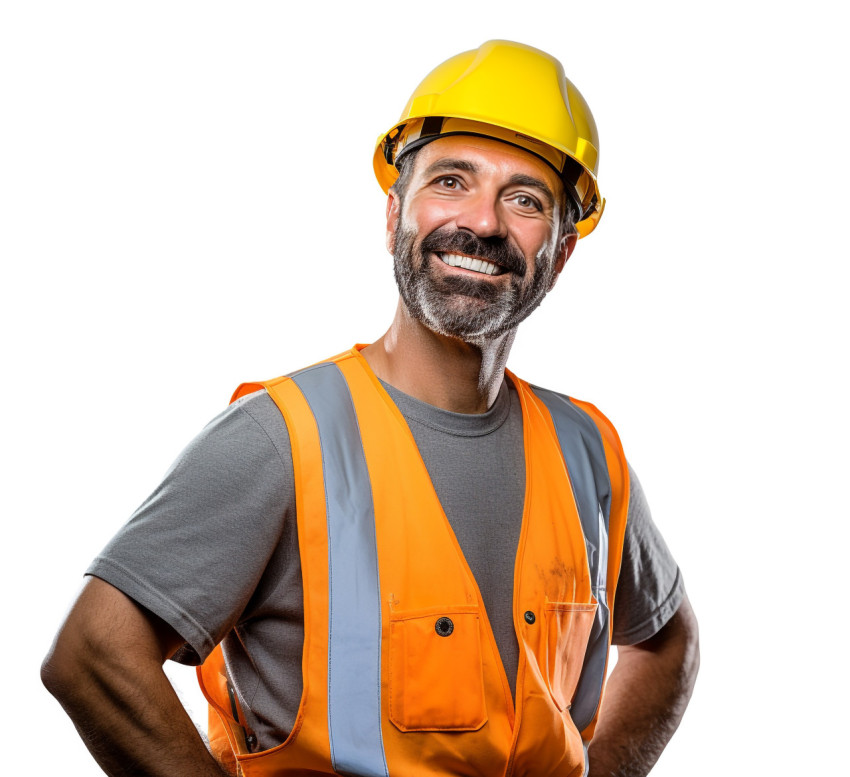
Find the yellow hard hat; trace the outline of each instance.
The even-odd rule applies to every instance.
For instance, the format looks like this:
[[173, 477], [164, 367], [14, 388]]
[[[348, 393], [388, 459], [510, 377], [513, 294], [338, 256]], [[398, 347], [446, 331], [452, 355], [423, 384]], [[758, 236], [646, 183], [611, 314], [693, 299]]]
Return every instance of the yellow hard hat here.
[[437, 67], [420, 83], [409, 100], [398, 122], [377, 140], [373, 162], [376, 177], [385, 193], [399, 176], [395, 164], [404, 153], [439, 137], [454, 134], [483, 135], [519, 146], [541, 157], [559, 173], [579, 212], [577, 227], [580, 238], [593, 231], [605, 207], [596, 180], [598, 165], [598, 134], [592, 114], [582, 95], [565, 76], [561, 63], [543, 51], [515, 42], [494, 40], [484, 43], [480, 48], [454, 56]]

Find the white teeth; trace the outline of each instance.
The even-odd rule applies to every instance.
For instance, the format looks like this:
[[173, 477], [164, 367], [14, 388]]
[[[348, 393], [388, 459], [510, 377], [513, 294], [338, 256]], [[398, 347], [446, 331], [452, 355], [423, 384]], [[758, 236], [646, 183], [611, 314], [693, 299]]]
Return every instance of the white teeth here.
[[499, 269], [497, 265], [491, 263], [481, 259], [475, 259], [471, 257], [454, 254], [438, 254], [441, 260], [446, 264], [453, 267], [459, 267], [484, 274], [491, 275], [496, 274]]

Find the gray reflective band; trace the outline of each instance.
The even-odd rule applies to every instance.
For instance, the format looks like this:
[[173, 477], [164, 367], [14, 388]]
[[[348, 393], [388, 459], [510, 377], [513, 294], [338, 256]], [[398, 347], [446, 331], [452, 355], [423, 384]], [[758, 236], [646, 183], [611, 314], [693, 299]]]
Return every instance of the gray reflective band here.
[[608, 648], [609, 613], [606, 590], [608, 558], [608, 530], [610, 511], [611, 488], [601, 435], [595, 423], [584, 411], [564, 397], [549, 391], [532, 386], [534, 392], [546, 406], [551, 415], [570, 479], [585, 539], [590, 572], [592, 591], [598, 602], [596, 616], [590, 636], [582, 670], [570, 711], [579, 732], [592, 722], [599, 704], [604, 683]]
[[389, 777], [381, 733], [381, 607], [374, 511], [370, 482], [357, 419], [349, 389], [339, 368], [334, 363], [325, 363], [298, 373], [292, 378], [306, 398], [317, 424], [321, 446], [327, 513], [329, 562], [328, 722], [332, 763], [335, 773], [376, 777]]

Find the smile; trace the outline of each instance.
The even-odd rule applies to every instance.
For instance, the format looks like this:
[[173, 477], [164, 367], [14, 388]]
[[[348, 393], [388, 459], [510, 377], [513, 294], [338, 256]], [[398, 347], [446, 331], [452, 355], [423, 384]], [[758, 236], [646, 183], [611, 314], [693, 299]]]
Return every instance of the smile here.
[[500, 275], [507, 271], [498, 265], [492, 263], [482, 259], [458, 254], [446, 253], [437, 253], [437, 255], [443, 263], [452, 267], [456, 267], [487, 275]]

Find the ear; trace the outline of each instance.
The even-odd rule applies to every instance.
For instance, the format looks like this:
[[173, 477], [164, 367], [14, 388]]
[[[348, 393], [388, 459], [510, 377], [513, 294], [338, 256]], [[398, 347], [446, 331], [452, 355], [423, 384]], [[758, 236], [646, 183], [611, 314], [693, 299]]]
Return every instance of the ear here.
[[390, 254], [394, 254], [395, 246], [394, 236], [400, 213], [400, 200], [392, 189], [390, 189], [388, 195], [386, 213], [386, 247]]
[[565, 236], [561, 239], [557, 258], [555, 263], [554, 274], [550, 285], [549, 290], [553, 288], [567, 261], [575, 248], [578, 238], [576, 232]]

